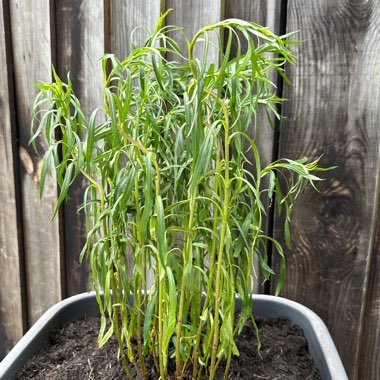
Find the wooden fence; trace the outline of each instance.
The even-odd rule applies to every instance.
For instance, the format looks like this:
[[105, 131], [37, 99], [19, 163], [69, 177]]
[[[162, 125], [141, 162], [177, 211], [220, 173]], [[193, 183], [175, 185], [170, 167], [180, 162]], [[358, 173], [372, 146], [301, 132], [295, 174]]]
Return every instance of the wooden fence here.
[[[88, 266], [78, 264], [78, 255], [85, 235], [83, 219], [76, 212], [84, 183], [79, 180], [59, 218], [49, 223], [57, 193], [56, 184], [51, 179], [42, 202], [37, 198], [41, 160], [28, 146], [31, 104], [36, 93], [32, 81], [51, 80], [52, 63], [62, 77], [70, 70], [76, 93], [87, 112], [102, 103], [101, 66], [98, 59], [106, 52], [112, 52], [123, 58], [130, 49], [130, 33], [137, 26], [143, 25], [151, 29], [164, 8], [176, 9], [168, 16], [167, 23], [183, 26], [190, 37], [199, 26], [226, 18], [235, 17], [258, 22], [278, 33], [300, 29], [299, 38], [306, 41], [292, 49], [299, 58], [298, 65], [286, 68], [294, 86], [284, 88], [283, 97], [290, 99], [282, 107], [283, 118], [278, 132], [263, 128], [258, 137], [266, 161], [277, 156], [295, 158], [301, 155], [315, 157], [323, 153], [322, 165], [338, 165], [337, 169], [326, 174], [326, 180], [319, 185], [320, 192], [305, 191], [297, 202], [293, 215], [293, 250], [287, 253], [287, 280], [282, 295], [301, 302], [315, 311], [325, 320], [337, 345], [350, 379], [377, 379], [380, 372], [380, 225], [378, 218], [379, 205], [380, 77], [380, 1], [318, 0], [165, 0], [77, 0], [0, 0], [0, 9], [0, 213], [0, 357], [4, 356], [23, 333], [50, 306], [62, 298], [90, 289], [91, 284]], [[276, 218], [268, 218], [268, 230], [280, 237], [282, 225]], [[44, 141], [39, 141], [40, 151], [44, 151]]]

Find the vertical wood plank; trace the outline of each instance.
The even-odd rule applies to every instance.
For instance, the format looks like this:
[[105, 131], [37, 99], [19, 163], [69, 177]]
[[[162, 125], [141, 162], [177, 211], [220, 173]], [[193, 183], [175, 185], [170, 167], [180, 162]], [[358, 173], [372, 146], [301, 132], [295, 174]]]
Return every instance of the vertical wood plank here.
[[[216, 0], [211, 2], [206, 0], [196, 0], [184, 2], [177, 0], [166, 0], [166, 5], [167, 9], [171, 8], [173, 9], [166, 18], [166, 25], [173, 25], [184, 28], [182, 33], [177, 31], [173, 37], [181, 49], [184, 57], [188, 58], [188, 50], [185, 35], [190, 41], [199, 29], [206, 25], [219, 22], [224, 18], [224, 0]], [[207, 55], [208, 64], [214, 63], [216, 67], [219, 65], [219, 53], [212, 45], [218, 45], [218, 37], [222, 38], [219, 31], [209, 34], [209, 49]], [[194, 48], [194, 58], [203, 58], [203, 43], [197, 43]], [[178, 56], [172, 58], [172, 54], [168, 54], [166, 58], [178, 60]]]
[[375, 379], [379, 376], [380, 370], [380, 350], [377, 348], [380, 347], [380, 218], [380, 160], [378, 164], [377, 183], [377, 191], [376, 189], [377, 199], [376, 211], [373, 222], [374, 230], [374, 234], [371, 240], [371, 255], [369, 265], [368, 287], [365, 308], [365, 312], [363, 320], [363, 326], [359, 350], [360, 354], [358, 361], [359, 365], [357, 366], [356, 379]]
[[[282, 22], [282, 0], [261, 0], [257, 1], [243, 0], [226, 0], [226, 5], [225, 18], [237, 18], [254, 22], [266, 27], [273, 32], [277, 34], [281, 34]], [[251, 137], [253, 137], [260, 153], [261, 165], [264, 167], [273, 161], [277, 153], [278, 123], [277, 119], [273, 116], [270, 123], [264, 110], [259, 108], [256, 118], [256, 127], [252, 124], [248, 132]], [[263, 225], [265, 233], [270, 236], [272, 235], [272, 222], [273, 218], [272, 211], [269, 204], [269, 199], [265, 198], [262, 203], [268, 212], [263, 219]], [[263, 282], [264, 278], [262, 278], [257, 257], [255, 257], [255, 271], [258, 275], [254, 289], [256, 293], [268, 292], [267, 286], [260, 286]], [[271, 78], [272, 82], [277, 84], [277, 93], [281, 98], [282, 92], [282, 80], [277, 73], [273, 73]], [[246, 44], [244, 38], [242, 40], [242, 50], [246, 49]], [[247, 157], [254, 163], [252, 151]], [[236, 42], [232, 49], [232, 54], [236, 54]], [[268, 179], [264, 177], [263, 186], [267, 186]], [[269, 240], [267, 250], [271, 252], [271, 243]], [[271, 122], [274, 127], [272, 129]]]
[[[244, 0], [226, 0], [226, 5], [225, 18], [237, 18], [254, 22], [266, 27], [273, 32], [277, 34], [280, 34], [281, 14], [281, 0], [260, 0], [256, 1]], [[255, 137], [255, 141], [261, 153], [262, 165], [267, 165], [272, 161], [273, 156], [274, 131], [271, 127], [267, 119], [265, 112], [259, 112], [257, 119], [257, 128], [254, 132], [251, 128], [250, 135]], [[271, 78], [274, 83], [278, 83], [278, 76], [276, 75]], [[271, 122], [275, 123], [275, 118], [273, 117]], [[236, 52], [236, 46], [234, 46], [233, 52]], [[241, 47], [245, 49], [245, 44]]]
[[[57, 68], [59, 74], [63, 80], [69, 71], [73, 86], [74, 92], [79, 99], [85, 114], [88, 118], [93, 109], [103, 105], [103, 94], [102, 90], [103, 80], [100, 58], [104, 55], [104, 7], [102, 1], [90, 0], [73, 1], [67, 0], [56, 0], [56, 24]], [[84, 244], [86, 235], [84, 215], [78, 215], [77, 210], [83, 201], [83, 192], [87, 182], [81, 177], [76, 182], [69, 194], [71, 198], [64, 206], [64, 221], [67, 295], [72, 295], [92, 288], [92, 284], [90, 272], [90, 266], [88, 262], [79, 263], [79, 255]]]
[[7, 56], [9, 52], [6, 47], [6, 37], [4, 21], [5, 14], [8, 10], [3, 10], [3, 2], [0, 2], [0, 65], [2, 69], [0, 73], [0, 112], [1, 116], [0, 121], [0, 235], [0, 266], [1, 270], [0, 283], [0, 361], [21, 337], [23, 333], [22, 303], [19, 254], [15, 180], [13, 150], [15, 146], [12, 128], [10, 106], [11, 99], [9, 90]]
[[[163, 0], [152, 0], [148, 2], [144, 2], [136, 0], [125, 2], [110, 1], [109, 8], [110, 18], [109, 22], [110, 38], [110, 51], [116, 55], [119, 59], [123, 60], [132, 50], [132, 45], [138, 46], [142, 44], [149, 34], [153, 32], [157, 21], [163, 11]], [[139, 28], [134, 33], [135, 28]], [[133, 32], [133, 40], [131, 39]]]
[[[311, 2], [304, 0], [297, 1], [291, 0], [288, 4], [288, 31], [301, 30], [300, 38], [307, 41], [293, 48], [299, 59], [299, 64], [288, 68], [288, 74], [293, 80], [293, 87], [285, 89], [285, 98], [290, 99], [283, 108], [285, 118], [281, 126], [280, 143], [280, 157], [295, 158], [302, 155], [314, 158], [323, 153], [322, 166], [338, 165], [338, 169], [322, 174], [327, 179], [319, 184], [320, 194], [309, 188], [298, 200], [293, 213], [293, 251], [288, 254], [287, 277], [283, 295], [301, 302], [317, 312], [327, 322], [350, 378], [354, 380], [358, 365], [359, 343], [363, 322], [364, 302], [368, 278], [370, 244], [374, 218], [377, 168], [379, 155], [379, 137], [380, 99], [379, 86], [380, 40], [376, 37], [378, 30], [380, 3], [371, 1], [338, 1], [318, 0]], [[282, 235], [282, 224], [277, 220], [277, 237]]]
[[[166, 0], [166, 9], [172, 8], [174, 10], [167, 16], [167, 25], [176, 25], [184, 28], [184, 34], [191, 40], [197, 31], [202, 27], [206, 25], [218, 22], [224, 18], [224, 0], [218, 0], [210, 1], [204, 0], [182, 1], [178, 0]], [[219, 54], [211, 45], [217, 43], [217, 34], [210, 34], [210, 46], [208, 54], [209, 62], [217, 63], [219, 60]], [[176, 39], [183, 52], [185, 57], [187, 57], [187, 48], [186, 41], [183, 35], [177, 32]], [[194, 57], [201, 57], [203, 48], [202, 44], [197, 44], [194, 49]]]
[[50, 223], [57, 195], [57, 189], [54, 178], [47, 178], [43, 200], [39, 199], [39, 174], [42, 166], [43, 154], [46, 148], [46, 144], [41, 138], [37, 142], [41, 156], [37, 155], [28, 144], [30, 136], [31, 110], [34, 98], [38, 92], [32, 83], [40, 80], [51, 81], [51, 65], [50, 8], [48, 0], [39, 1], [11, 0], [10, 5], [15, 92], [19, 143], [21, 191], [22, 199], [23, 237], [25, 256], [27, 283], [28, 313], [29, 323], [33, 324], [43, 312], [61, 299], [60, 254], [59, 223], [57, 219]]
[[[131, 52], [134, 46], [141, 46], [147, 37], [152, 33], [159, 18], [164, 11], [164, 0], [152, 0], [148, 2], [143, 2], [139, 0], [133, 0], [126, 2], [109, 1], [108, 7], [109, 17], [107, 28], [109, 32], [107, 44], [107, 50], [116, 55], [121, 61]], [[133, 265], [133, 254], [132, 249], [128, 246], [126, 254], [130, 261], [130, 269]], [[149, 272], [147, 280], [149, 285], [154, 282], [153, 272]]]

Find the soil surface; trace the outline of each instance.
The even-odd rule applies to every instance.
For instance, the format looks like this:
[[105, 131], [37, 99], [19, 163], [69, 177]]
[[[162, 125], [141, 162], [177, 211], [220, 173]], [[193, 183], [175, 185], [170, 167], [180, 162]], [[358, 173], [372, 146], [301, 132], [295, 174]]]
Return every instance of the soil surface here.
[[[97, 345], [97, 339], [99, 324], [99, 318], [89, 317], [87, 319], [73, 322], [66, 325], [61, 329], [53, 332], [50, 337], [50, 346], [28, 361], [15, 379], [84, 380], [126, 380], [121, 363], [117, 361], [117, 346], [116, 341], [111, 339], [105, 346], [99, 349]], [[241, 379], [274, 380], [282, 379], [293, 380], [300, 379], [304, 380], [321, 379], [319, 374], [308, 351], [308, 346], [302, 330], [285, 319], [280, 318], [270, 321], [256, 319], [262, 345], [260, 353], [261, 358], [257, 351], [256, 333], [253, 327], [249, 322], [237, 339], [237, 344], [240, 354], [232, 359], [229, 379]], [[155, 380], [159, 377], [152, 368], [150, 379]], [[223, 379], [223, 365], [215, 379]], [[135, 374], [134, 369], [130, 370]]]

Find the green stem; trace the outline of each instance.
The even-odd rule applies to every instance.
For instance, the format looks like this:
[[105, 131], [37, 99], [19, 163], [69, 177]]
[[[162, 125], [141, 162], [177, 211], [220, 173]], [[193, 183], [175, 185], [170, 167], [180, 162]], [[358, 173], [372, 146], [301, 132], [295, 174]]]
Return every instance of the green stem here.
[[[130, 371], [127, 359], [125, 354], [124, 347], [121, 337], [120, 331], [118, 311], [116, 305], [112, 308], [114, 309], [113, 322], [115, 330], [115, 334], [117, 339], [119, 348], [125, 371], [129, 379], [133, 379], [132, 375]], [[82, 170], [81, 172], [97, 189], [99, 193], [100, 203], [100, 211], [103, 211], [104, 207], [104, 192], [102, 186], [89, 174]], [[113, 267], [111, 275], [112, 281], [112, 292], [116, 300], [118, 293], [116, 287], [114, 276], [115, 271]], [[108, 228], [106, 220], [107, 219], [103, 219], [102, 226], [104, 232], [104, 236], [108, 236]], [[107, 243], [106, 248], [107, 256], [110, 257], [110, 249]], [[115, 304], [120, 302], [116, 301]], [[135, 369], [138, 370], [138, 368]]]
[[[119, 320], [117, 307], [114, 306], [113, 309], [114, 309], [113, 322], [115, 330], [115, 334], [117, 339], [121, 357], [123, 362], [124, 367], [128, 377], [132, 380], [132, 377], [126, 357], [123, 344], [121, 337], [120, 332]], [[104, 191], [101, 185], [89, 174], [82, 170], [81, 169], [81, 173], [95, 186], [99, 193], [100, 203], [100, 212], [102, 212], [104, 208]], [[114, 296], [116, 301], [114, 304], [119, 303], [120, 300], [116, 300], [118, 298], [118, 294], [115, 282], [114, 276], [114, 272], [118, 271], [112, 266], [111, 280], [112, 292]], [[102, 222], [102, 226], [104, 234], [104, 236], [108, 236], [108, 228], [106, 219], [104, 218]], [[107, 242], [106, 247], [107, 256], [110, 257], [110, 248]], [[138, 368], [135, 369], [138, 370]]]
[[[144, 380], [147, 379], [147, 371], [143, 354], [142, 344], [141, 325], [142, 321], [140, 309], [142, 305], [141, 297], [142, 289], [142, 281], [141, 276], [137, 271], [136, 278], [137, 276], [136, 283], [137, 281], [135, 294], [136, 304], [138, 305], [137, 316], [136, 336], [139, 361], [141, 369], [141, 375]], [[138, 178], [136, 175], [135, 179], [136, 197], [135, 201], [136, 207], [136, 224], [137, 236], [139, 244], [140, 249], [142, 249], [142, 239], [140, 226], [141, 216], [138, 197]], [[140, 254], [136, 256], [137, 264], [141, 267], [142, 255], [141, 251]]]
[[161, 272], [161, 265], [159, 261], [158, 264], [158, 273], [159, 289], [158, 300], [159, 312], [158, 319], [159, 317], [158, 324], [158, 329], [159, 351], [159, 367], [161, 379], [166, 379], [166, 373], [164, 365], [163, 350], [163, 307], [162, 309], [163, 301], [162, 303], [163, 297], [163, 290], [164, 292], [163, 286], [163, 282], [165, 281], [160, 281], [159, 277]]
[[[156, 171], [156, 184], [155, 188], [156, 192], [156, 197], [160, 196], [160, 178], [161, 180], [160, 170], [156, 159], [153, 153], [152, 154], [140, 141], [136, 140], [125, 131], [120, 123], [118, 123], [117, 127], [123, 138], [130, 142], [134, 146], [140, 151], [147, 155], [151, 153], [152, 155], [151, 159]], [[162, 350], [163, 346], [162, 336], [163, 330], [162, 322], [163, 314], [162, 310], [163, 292], [163, 282], [158, 277], [159, 287], [159, 292], [157, 301], [159, 306], [158, 327], [159, 354], [159, 364], [160, 374], [163, 380], [166, 378], [164, 367], [163, 358], [163, 354]], [[158, 275], [161, 271], [161, 266], [158, 261]]]
[[[197, 375], [198, 369], [198, 360], [202, 330], [204, 325], [204, 321], [200, 320], [195, 341], [195, 344], [193, 352], [193, 372], [192, 376], [195, 380]], [[210, 269], [210, 280], [213, 276], [214, 270], [215, 257], [216, 249], [216, 239], [214, 235], [212, 239], [212, 244], [210, 254], [210, 261], [209, 265]], [[221, 148], [220, 144], [220, 140], [218, 138], [218, 149], [216, 161], [216, 173], [214, 183], [214, 190], [216, 194], [219, 186], [219, 176], [220, 152]], [[201, 315], [205, 312], [209, 305], [209, 301], [211, 296], [211, 287], [209, 287], [205, 297], [203, 308]], [[214, 207], [213, 232], [216, 232], [218, 227], [218, 209]]]
[[[185, 289], [186, 283], [188, 279], [188, 275], [184, 270], [182, 278], [180, 294], [180, 300], [177, 319], [177, 328], [176, 335], [177, 339], [176, 350], [176, 363], [177, 379], [182, 379], [182, 364], [180, 346], [181, 348], [181, 333], [183, 314], [184, 305], [185, 299]], [[190, 201], [190, 212], [189, 216], [188, 229], [186, 239], [184, 255], [183, 268], [184, 269], [191, 258], [191, 234], [192, 232], [195, 209], [195, 195], [193, 194]], [[194, 192], [196, 195], [197, 189], [197, 185]]]
[[[228, 378], [229, 371], [231, 362], [232, 350], [232, 346], [230, 345], [229, 344], [228, 348], [226, 364], [224, 374], [224, 380], [227, 380]], [[234, 321], [235, 313], [235, 296], [233, 296], [232, 302], [232, 306], [230, 312], [230, 317], [232, 321]], [[230, 278], [234, 281], [235, 276], [234, 276], [232, 267], [230, 265]], [[235, 337], [236, 333], [236, 329], [234, 329], [233, 335], [233, 339]]]
[[220, 237], [220, 241], [218, 253], [216, 278], [215, 287], [215, 302], [214, 325], [213, 334], [212, 351], [210, 369], [210, 380], [214, 380], [216, 369], [216, 358], [219, 339], [219, 312], [221, 301], [222, 280], [221, 275], [221, 271], [223, 260], [223, 255], [228, 219], [229, 195], [229, 126], [228, 109], [224, 102], [213, 93], [209, 92], [211, 96], [215, 97], [222, 108], [225, 116], [224, 126], [225, 130], [224, 145], [225, 143], [224, 158], [225, 171], [224, 180], [224, 199], [222, 221], [222, 228]]
[[[221, 269], [223, 258], [224, 243], [228, 218], [229, 190], [229, 119], [227, 106], [218, 96], [218, 95], [206, 88], [204, 90], [218, 102], [222, 109], [225, 117], [224, 123], [225, 133], [225, 155], [224, 159], [225, 167], [225, 181], [224, 202], [222, 220], [222, 228], [219, 249], [217, 268], [217, 274], [215, 288], [216, 286], [216, 294], [214, 322], [212, 351], [210, 375], [210, 380], [214, 379], [216, 368], [215, 364], [219, 335], [219, 314], [221, 291]], [[196, 34], [189, 45], [188, 51], [190, 68], [195, 79], [197, 78], [197, 73], [193, 58], [193, 50], [196, 42], [199, 36], [211, 29], [215, 29], [216, 25], [212, 26], [209, 26], [202, 29]], [[195, 359], [197, 359], [199, 348], [195, 352]], [[197, 366], [197, 364], [193, 359], [193, 363]]]
[[[159, 283], [159, 292], [158, 296], [159, 314], [158, 328], [159, 350], [159, 360], [160, 374], [162, 379], [166, 379], [166, 371], [164, 366], [163, 349], [163, 310], [162, 308], [163, 304], [164, 280], [160, 281], [161, 265], [160, 260], [158, 260], [158, 277], [157, 279]], [[156, 173], [156, 184], [155, 188], [156, 192], [156, 198], [160, 196], [161, 191], [160, 190], [160, 170], [158, 164], [154, 155], [152, 155], [152, 162], [155, 167]]]
[[154, 365], [156, 369], [159, 369], [159, 365], [157, 357], [156, 347], [155, 346], [155, 342], [154, 338], [150, 337], [149, 349], [152, 354], [153, 358]]
[[[128, 362], [125, 355], [124, 346], [121, 337], [118, 312], [117, 306], [113, 306], [113, 323], [115, 331], [116, 339], [117, 339], [120, 353], [125, 371], [129, 379], [131, 380], [134, 378], [133, 377], [130, 371]], [[111, 280], [112, 292], [114, 296], [116, 301], [117, 295], [117, 291], [114, 276], [112, 272], [111, 276]], [[116, 304], [118, 302], [113, 302]]]

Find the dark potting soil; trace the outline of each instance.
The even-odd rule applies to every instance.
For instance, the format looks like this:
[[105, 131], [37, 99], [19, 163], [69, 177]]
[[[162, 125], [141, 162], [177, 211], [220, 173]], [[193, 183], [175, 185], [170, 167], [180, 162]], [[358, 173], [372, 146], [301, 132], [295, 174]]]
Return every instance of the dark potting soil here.
[[[97, 339], [99, 324], [99, 318], [90, 317], [86, 319], [69, 323], [59, 330], [52, 332], [50, 338], [50, 346], [28, 361], [16, 378], [17, 380], [28, 379], [65, 380], [123, 380], [128, 379], [124, 373], [121, 362], [117, 362], [117, 344], [115, 339], [111, 339], [104, 347], [98, 348]], [[237, 338], [237, 344], [240, 354], [232, 359], [229, 379], [240, 379], [244, 380], [253, 379], [267, 379], [308, 380], [321, 379], [308, 350], [308, 345], [301, 329], [284, 318], [266, 321], [260, 317], [257, 321], [262, 347], [259, 355], [257, 351], [257, 341], [255, 331], [251, 323], [247, 323], [241, 334]], [[151, 374], [151, 379], [155, 380], [159, 378], [150, 362]], [[223, 379], [223, 366], [219, 366], [220, 370], [215, 379]], [[135, 374], [134, 369], [130, 371]]]

